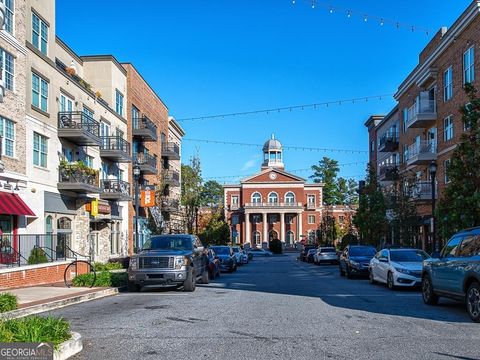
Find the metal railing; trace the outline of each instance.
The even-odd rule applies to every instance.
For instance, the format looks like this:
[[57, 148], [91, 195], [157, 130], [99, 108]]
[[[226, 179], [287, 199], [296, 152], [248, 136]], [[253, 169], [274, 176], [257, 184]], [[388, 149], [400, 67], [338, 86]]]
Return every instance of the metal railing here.
[[79, 254], [71, 249], [67, 243], [66, 237], [55, 234], [24, 234], [20, 235], [6, 234], [0, 235], [0, 267], [9, 267], [33, 265], [58, 261], [63, 261], [69, 259], [89, 259], [89, 256]]
[[436, 115], [437, 112], [436, 107], [436, 100], [423, 100], [417, 99], [413, 105], [408, 109], [408, 114], [407, 127], [411, 125], [416, 120], [419, 115]]
[[85, 113], [80, 111], [74, 112], [58, 112], [58, 125], [59, 129], [78, 129], [86, 131], [92, 134], [92, 135], [99, 136], [100, 130], [100, 124], [94, 119]]
[[[412, 196], [414, 199], [425, 200], [430, 200], [432, 197], [432, 183], [429, 181], [420, 181], [414, 185], [412, 189]], [[436, 199], [437, 197], [438, 192], [436, 191], [435, 197]], [[437, 189], [437, 185], [435, 183], [435, 189]]]
[[70, 74], [67, 70], [68, 67], [61, 61], [57, 58], [55, 60], [56, 68], [73, 80], [74, 82], [80, 86], [86, 91], [93, 97], [95, 97], [95, 93], [93, 92], [91, 84], [90, 84], [76, 74]]
[[167, 142], [162, 144], [162, 152], [172, 152], [178, 155], [180, 154], [180, 149], [178, 145], [174, 143], [169, 143]]
[[100, 138], [102, 139], [101, 150], [116, 150], [121, 151], [127, 154], [130, 154], [130, 143], [121, 137], [119, 136], [104, 136]]
[[125, 195], [130, 196], [130, 183], [127, 182], [122, 180], [116, 179], [108, 179], [104, 180], [101, 180], [101, 187], [103, 192], [106, 193], [122, 194]]
[[416, 156], [423, 154], [435, 154], [437, 153], [437, 149], [436, 142], [434, 141], [427, 140], [423, 140], [418, 143], [414, 143], [408, 147], [407, 160], [408, 160]]
[[163, 198], [161, 200], [161, 209], [164, 210], [178, 210], [180, 205], [178, 200], [175, 199]]
[[144, 153], [137, 153], [136, 156], [136, 163], [139, 165], [148, 165], [152, 167], [157, 168], [157, 157], [158, 156], [154, 155], [153, 156], [146, 152], [142, 152]]
[[302, 207], [302, 203], [298, 202], [254, 202], [252, 203], [246, 203], [245, 206], [248, 207], [263, 208], [284, 207]]
[[398, 143], [399, 139], [399, 133], [397, 132], [388, 132], [386, 133], [380, 137], [379, 141], [379, 145], [380, 147], [384, 147], [386, 144], [391, 143], [391, 144]]
[[59, 169], [59, 183], [81, 183], [91, 185], [99, 188], [99, 180], [98, 171], [95, 175], [89, 173], [86, 169], [80, 168], [75, 165], [66, 165], [68, 166]]
[[140, 130], [147, 129], [151, 131], [156, 135], [157, 133], [157, 126], [149, 119], [145, 116], [144, 116], [140, 118], [133, 118], [132, 120], [133, 130]]
[[163, 174], [165, 180], [168, 181], [174, 181], [179, 182], [180, 180], [180, 175], [178, 171], [172, 170], [165, 170]]

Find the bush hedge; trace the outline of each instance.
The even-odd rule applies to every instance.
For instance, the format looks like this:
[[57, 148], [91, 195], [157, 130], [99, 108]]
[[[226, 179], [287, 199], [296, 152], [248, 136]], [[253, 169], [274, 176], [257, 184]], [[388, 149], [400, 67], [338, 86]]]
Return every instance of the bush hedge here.
[[34, 247], [31, 251], [29, 257], [27, 261], [29, 265], [47, 263], [48, 261], [47, 255], [46, 255], [44, 250], [40, 248], [36, 247]]
[[272, 253], [277, 254], [282, 254], [283, 251], [282, 246], [282, 242], [278, 239], [273, 239], [275, 240], [271, 240], [269, 244], [269, 249]]
[[61, 343], [71, 338], [70, 327], [69, 323], [62, 319], [51, 317], [32, 316], [23, 318], [0, 321], [0, 342], [52, 342], [56, 348]]
[[[118, 273], [114, 273], [106, 271], [101, 271], [96, 274], [96, 280], [94, 286], [97, 287], [119, 287], [127, 285], [127, 278], [128, 276], [126, 272]], [[93, 273], [88, 273], [86, 274], [82, 274], [77, 276], [72, 280], [73, 286], [77, 287], [90, 286], [93, 280]]]
[[117, 262], [109, 262], [105, 264], [97, 262], [93, 264], [94, 268], [97, 272], [102, 271], [118, 270], [123, 268], [122, 264]]
[[18, 306], [17, 298], [15, 295], [7, 293], [3, 293], [1, 294], [0, 295], [0, 313], [9, 311], [16, 310]]

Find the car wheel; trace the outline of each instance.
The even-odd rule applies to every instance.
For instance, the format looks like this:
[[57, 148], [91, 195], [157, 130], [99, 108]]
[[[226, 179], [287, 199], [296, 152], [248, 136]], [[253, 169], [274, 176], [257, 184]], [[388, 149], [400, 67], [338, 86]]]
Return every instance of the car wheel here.
[[369, 273], [369, 283], [372, 284], [376, 284], [376, 282], [374, 278], [373, 272], [370, 268]]
[[394, 280], [392, 272], [388, 272], [387, 277], [387, 285], [390, 290], [394, 290], [395, 288]]
[[480, 284], [474, 281], [469, 287], [467, 291], [466, 298], [466, 305], [467, 311], [471, 319], [476, 322], [480, 322]]
[[139, 292], [141, 289], [140, 285], [139, 285], [132, 281], [128, 281], [127, 288], [129, 292]]
[[208, 270], [204, 270], [204, 272], [202, 274], [201, 279], [201, 283], [204, 284], [208, 284], [209, 282], [209, 272]]
[[422, 297], [425, 304], [431, 305], [435, 305], [437, 304], [439, 299], [437, 295], [434, 293], [432, 283], [429, 275], [425, 275], [422, 280]]
[[344, 277], [345, 275], [345, 274], [343, 270], [341, 265], [339, 263], [339, 272], [341, 277]]
[[187, 278], [184, 282], [183, 287], [185, 292], [191, 292], [195, 291], [196, 285], [196, 278], [193, 272], [193, 270], [190, 270], [189, 275], [188, 273]]
[[347, 264], [346, 269], [346, 275], [348, 279], [352, 279], [353, 278], [353, 274], [352, 274], [349, 266]]

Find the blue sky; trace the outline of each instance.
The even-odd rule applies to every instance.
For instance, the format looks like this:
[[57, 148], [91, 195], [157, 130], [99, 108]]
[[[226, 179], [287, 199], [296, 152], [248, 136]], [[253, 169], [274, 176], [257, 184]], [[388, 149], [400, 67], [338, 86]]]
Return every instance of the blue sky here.
[[[370, 0], [333, 0], [329, 2], [318, 1], [314, 10], [310, 1], [297, 0], [294, 6], [291, 0], [145, 0], [134, 2], [123, 0], [84, 0], [80, 3], [62, 0], [57, 2], [57, 34], [79, 54], [113, 54], [121, 61], [132, 62], [166, 103], [172, 115], [179, 119], [184, 118], [329, 101], [392, 93], [418, 62], [418, 54], [441, 26], [450, 26], [471, 2], [466, 0], [447, 1], [419, 0], [388, 1]], [[186, 139], [205, 139], [262, 145], [273, 133], [286, 146], [367, 150], [367, 133], [363, 124], [369, 115], [387, 113], [396, 104], [391, 96], [383, 99], [336, 105], [309, 110], [254, 115], [212, 120], [204, 120], [181, 123], [186, 132]], [[261, 149], [254, 147], [222, 145], [184, 141], [182, 157], [185, 164], [194, 153], [200, 156], [204, 178], [253, 174], [260, 169]], [[308, 169], [325, 155], [345, 164], [367, 161], [367, 154], [286, 150], [283, 155], [287, 170]], [[365, 167], [363, 163], [341, 167], [340, 175], [361, 178]], [[414, 32], [402, 26], [396, 29], [395, 22], [416, 26]], [[236, 182], [236, 178], [218, 178], [222, 182]], [[297, 172], [299, 176], [308, 177], [310, 172]], [[418, 28], [430, 28], [429, 36]], [[382, 27], [379, 18], [386, 19]], [[336, 9], [331, 14], [329, 5]]]

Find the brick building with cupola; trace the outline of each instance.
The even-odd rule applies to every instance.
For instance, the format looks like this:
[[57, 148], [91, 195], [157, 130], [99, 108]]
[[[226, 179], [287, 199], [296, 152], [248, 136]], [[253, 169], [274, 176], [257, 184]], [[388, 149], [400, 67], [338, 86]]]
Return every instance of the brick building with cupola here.
[[323, 208], [322, 201], [322, 184], [309, 184], [302, 178], [287, 172], [284, 165], [282, 144], [272, 135], [271, 139], [267, 141], [263, 147], [263, 161], [260, 172], [243, 180], [238, 184], [224, 186], [225, 211], [225, 217], [229, 225], [233, 242], [243, 244], [248, 243], [252, 246], [264, 247], [268, 246], [268, 242], [273, 239], [280, 239], [286, 247], [292, 247], [297, 242], [304, 240], [310, 242], [317, 241], [316, 232], [321, 221]]

